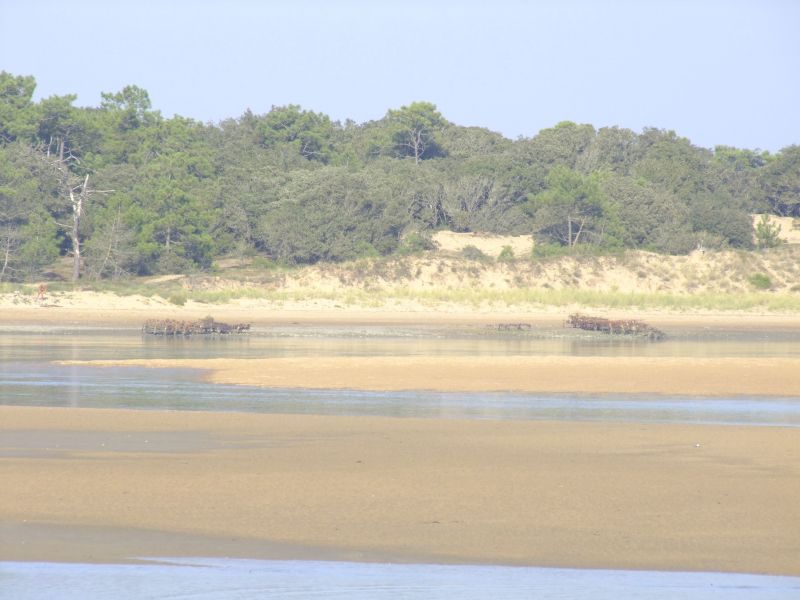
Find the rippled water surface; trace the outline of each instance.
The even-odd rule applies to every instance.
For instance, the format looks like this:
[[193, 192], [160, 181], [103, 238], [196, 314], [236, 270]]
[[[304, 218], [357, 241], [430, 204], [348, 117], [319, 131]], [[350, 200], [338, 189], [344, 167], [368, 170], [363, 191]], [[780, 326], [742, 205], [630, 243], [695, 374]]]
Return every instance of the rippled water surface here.
[[292, 598], [318, 598], [360, 600], [390, 600], [413, 599], [442, 600], [529, 599], [617, 600], [621, 598], [657, 600], [793, 600], [800, 597], [800, 578], [737, 574], [525, 568], [485, 566], [408, 565], [305, 561], [274, 561], [199, 559], [161, 559], [171, 564], [102, 565], [39, 563], [0, 563], [0, 600], [79, 600], [90, 599], [143, 600], [168, 598], [186, 600], [236, 600]]

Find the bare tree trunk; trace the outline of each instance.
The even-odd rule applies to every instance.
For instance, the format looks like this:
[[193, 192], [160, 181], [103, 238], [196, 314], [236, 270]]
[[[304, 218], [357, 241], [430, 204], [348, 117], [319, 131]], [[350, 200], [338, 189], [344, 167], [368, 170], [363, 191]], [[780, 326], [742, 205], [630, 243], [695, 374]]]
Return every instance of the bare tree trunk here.
[[[72, 204], [73, 218], [71, 237], [73, 248], [73, 281], [78, 281], [80, 277], [81, 255], [80, 226], [83, 208], [83, 203], [88, 191], [88, 185], [89, 175], [87, 174], [82, 185], [75, 188], [71, 188], [69, 192], [71, 204]], [[75, 190], [81, 188], [76, 197]]]
[[424, 132], [421, 128], [416, 128], [409, 132], [408, 136], [408, 140], [405, 145], [412, 151], [415, 160], [415, 164], [418, 165], [422, 159], [421, 158], [424, 153], [426, 146], [424, 136], [423, 138]]
[[585, 219], [581, 219], [580, 223], [579, 228], [576, 234], [573, 246], [578, 244], [578, 242], [584, 227], [585, 221]]
[[572, 229], [572, 220], [570, 216], [568, 216], [568, 247], [572, 248], [573, 246]]
[[4, 252], [4, 259], [3, 263], [2, 270], [0, 270], [0, 281], [4, 281], [6, 271], [10, 260], [11, 249], [12, 243], [12, 235], [9, 229], [7, 236]]
[[[81, 222], [85, 203], [88, 202], [90, 191], [88, 186], [89, 174], [85, 175], [82, 185], [70, 170], [69, 165], [78, 160], [66, 148], [65, 137], [61, 136], [56, 138], [51, 138], [46, 150], [46, 160], [58, 174], [63, 192], [69, 196], [72, 212], [72, 224], [69, 228], [69, 234], [73, 250], [73, 270], [72, 277], [73, 281], [78, 281], [80, 277], [82, 255], [81, 250]], [[51, 161], [51, 147], [56, 144], [58, 156]], [[108, 193], [114, 190], [93, 190], [93, 193]], [[67, 228], [66, 224], [58, 224], [62, 227]]]

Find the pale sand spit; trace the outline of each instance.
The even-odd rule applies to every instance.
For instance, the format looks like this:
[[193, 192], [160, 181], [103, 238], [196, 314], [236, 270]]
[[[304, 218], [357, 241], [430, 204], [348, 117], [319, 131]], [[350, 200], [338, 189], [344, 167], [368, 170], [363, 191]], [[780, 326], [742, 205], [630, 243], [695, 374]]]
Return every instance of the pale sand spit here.
[[383, 391], [392, 390], [564, 392], [589, 393], [664, 393], [701, 395], [744, 394], [800, 396], [800, 358], [788, 357], [753, 358], [735, 357], [702, 358], [690, 357], [586, 357], [564, 356], [410, 356], [342, 357], [336, 356], [251, 359], [152, 359], [67, 361], [62, 363], [97, 366], [138, 366], [168, 368], [193, 368], [207, 370], [209, 380], [216, 383], [239, 384], [281, 388], [350, 389]]

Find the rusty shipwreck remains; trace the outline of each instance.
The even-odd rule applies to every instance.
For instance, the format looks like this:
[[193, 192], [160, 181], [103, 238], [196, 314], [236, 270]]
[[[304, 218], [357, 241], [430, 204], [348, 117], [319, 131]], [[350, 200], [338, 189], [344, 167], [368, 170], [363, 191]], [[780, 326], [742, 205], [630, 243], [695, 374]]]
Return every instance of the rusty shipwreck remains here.
[[664, 339], [665, 335], [662, 331], [647, 324], [642, 321], [630, 319], [616, 320], [579, 314], [579, 313], [569, 315], [565, 325], [588, 331], [594, 331], [614, 335], [621, 335], [641, 337], [653, 340], [659, 340]]
[[210, 335], [219, 334], [223, 335], [244, 333], [250, 330], [250, 323], [230, 324], [215, 321], [211, 316], [197, 321], [186, 321], [170, 319], [159, 320], [155, 319], [146, 320], [142, 328], [142, 333], [152, 335], [175, 336]]

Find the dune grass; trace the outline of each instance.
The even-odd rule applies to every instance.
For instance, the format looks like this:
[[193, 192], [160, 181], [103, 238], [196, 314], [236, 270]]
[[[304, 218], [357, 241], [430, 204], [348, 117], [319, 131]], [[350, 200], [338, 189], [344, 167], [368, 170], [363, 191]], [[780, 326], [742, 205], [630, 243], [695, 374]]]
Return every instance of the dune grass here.
[[421, 289], [405, 287], [366, 289], [359, 288], [321, 289], [310, 287], [288, 290], [282, 289], [248, 288], [214, 291], [187, 292], [185, 299], [208, 304], [222, 304], [240, 299], [256, 299], [278, 304], [308, 301], [323, 301], [343, 306], [376, 308], [399, 303], [416, 303], [433, 308], [449, 305], [467, 306], [474, 308], [484, 307], [535, 308], [579, 306], [594, 308], [687, 311], [705, 310], [726, 311], [743, 311], [800, 312], [800, 293], [752, 292], [748, 293], [702, 292], [686, 294], [582, 290], [569, 288], [561, 289], [522, 288], [499, 290], [466, 287]]
[[[602, 291], [569, 287], [560, 289], [528, 287], [497, 289], [470, 286], [425, 288], [397, 285], [357, 287], [347, 286], [333, 288], [309, 286], [288, 289], [278, 286], [264, 286], [244, 285], [222, 289], [188, 289], [177, 282], [166, 282], [150, 285], [135, 281], [76, 287], [68, 284], [50, 286], [49, 293], [55, 295], [79, 289], [116, 294], [120, 296], [139, 295], [150, 298], [159, 297], [176, 306], [182, 306], [189, 302], [217, 305], [247, 299], [279, 304], [312, 301], [322, 301], [333, 305], [374, 308], [402, 304], [416, 303], [431, 308], [453, 305], [472, 307], [502, 307], [524, 309], [577, 306], [593, 308], [686, 311], [708, 310], [721, 311], [743, 311], [800, 312], [800, 293], [796, 291], [779, 292], [755, 290], [750, 292], [732, 291], [698, 291], [693, 293]], [[19, 293], [26, 296], [36, 293], [32, 286], [0, 283], [0, 294]]]
[[[685, 259], [665, 257], [655, 262], [649, 254], [633, 253], [603, 257], [574, 257], [533, 261], [515, 259], [499, 265], [479, 262], [461, 257], [445, 257], [364, 259], [348, 263], [265, 270], [250, 266], [245, 269], [173, 277], [135, 278], [119, 281], [51, 282], [48, 291], [53, 296], [80, 290], [158, 298], [176, 306], [197, 303], [219, 305], [242, 300], [252, 300], [278, 304], [316, 301], [332, 306], [377, 308], [412, 304], [441, 309], [451, 305], [473, 308], [510, 308], [518, 310], [569, 307], [682, 311], [745, 311], [800, 312], [800, 284], [794, 284], [800, 274], [800, 248], [783, 248], [767, 252], [745, 252], [707, 257], [705, 263], [685, 264]], [[609, 269], [628, 270], [635, 285], [645, 281], [651, 290], [662, 281], [662, 291], [631, 291], [630, 286], [603, 290], [589, 287], [603, 281]], [[35, 293], [35, 286], [1, 282], [0, 294], [18, 293], [26, 297]], [[684, 275], [675, 274], [683, 267]]]
[[764, 310], [781, 312], [800, 311], [800, 294], [759, 292], [745, 293], [703, 292], [688, 294], [630, 292], [585, 290], [569, 288], [561, 289], [523, 288], [504, 290], [461, 288], [421, 290], [409, 290], [400, 288], [386, 293], [386, 300], [415, 300], [427, 305], [446, 303], [469, 305], [475, 307], [489, 305], [549, 307], [582, 306], [600, 308], [625, 308], [673, 310], [680, 311], [703, 310], [737, 311]]

